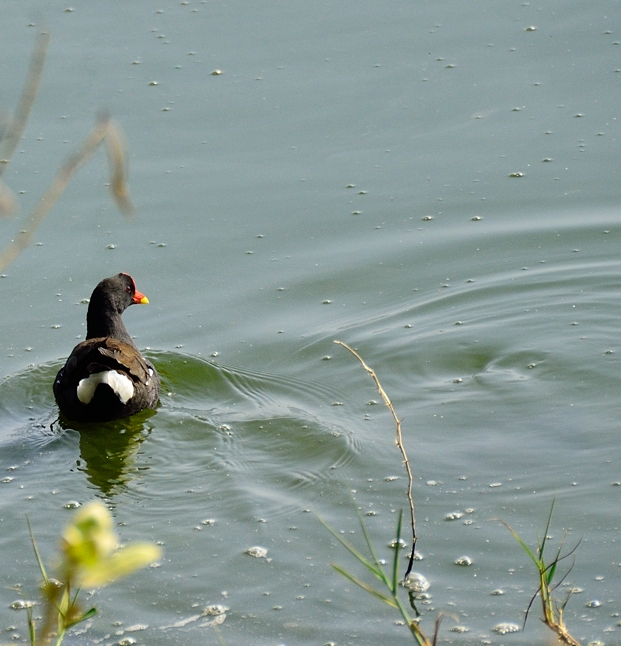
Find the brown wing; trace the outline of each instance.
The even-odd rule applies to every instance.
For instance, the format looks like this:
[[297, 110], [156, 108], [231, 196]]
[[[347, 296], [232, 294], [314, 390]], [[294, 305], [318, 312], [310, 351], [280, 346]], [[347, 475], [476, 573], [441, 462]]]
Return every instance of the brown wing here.
[[128, 373], [134, 381], [138, 381], [144, 383], [148, 381], [151, 375], [148, 365], [140, 353], [132, 346], [126, 343], [110, 338], [106, 338], [102, 344], [98, 346], [98, 351], [102, 358], [101, 363], [108, 368], [120, 369]]

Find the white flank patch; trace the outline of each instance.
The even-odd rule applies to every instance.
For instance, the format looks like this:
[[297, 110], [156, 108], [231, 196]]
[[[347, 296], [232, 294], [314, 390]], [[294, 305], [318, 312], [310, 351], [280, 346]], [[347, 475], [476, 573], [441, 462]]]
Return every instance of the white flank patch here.
[[134, 394], [134, 389], [132, 381], [126, 376], [115, 371], [102, 371], [91, 375], [87, 378], [82, 379], [79, 383], [77, 389], [77, 395], [80, 402], [86, 405], [90, 403], [94, 396], [96, 389], [99, 384], [107, 384], [119, 398], [122, 404], [126, 404]]

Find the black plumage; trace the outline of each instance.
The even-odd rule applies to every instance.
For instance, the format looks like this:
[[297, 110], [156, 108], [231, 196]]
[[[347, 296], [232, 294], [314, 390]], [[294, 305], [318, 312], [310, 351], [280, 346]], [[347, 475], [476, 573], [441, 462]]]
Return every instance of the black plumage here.
[[143, 357], [129, 335], [121, 315], [131, 304], [145, 304], [150, 301], [137, 290], [134, 279], [127, 274], [121, 273], [101, 281], [92, 293], [87, 314], [87, 338], [74, 348], [65, 365], [58, 373], [53, 386], [55, 398], [63, 415], [73, 421], [101, 422], [129, 416], [147, 408], [154, 408], [158, 402], [160, 386], [160, 378], [153, 364]]

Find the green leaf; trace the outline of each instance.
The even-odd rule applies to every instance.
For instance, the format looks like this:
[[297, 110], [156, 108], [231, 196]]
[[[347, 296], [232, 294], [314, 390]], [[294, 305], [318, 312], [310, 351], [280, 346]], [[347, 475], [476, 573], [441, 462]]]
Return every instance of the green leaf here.
[[26, 516], [31, 541], [35, 554], [36, 559], [43, 578], [47, 584], [48, 577], [39, 552], [37, 547], [32, 528], [30, 521], [27, 515]]
[[125, 576], [154, 562], [161, 556], [162, 550], [152, 543], [134, 543], [119, 550], [110, 557], [101, 559], [93, 566], [85, 570], [82, 580], [82, 586], [89, 588], [100, 587], [108, 584], [115, 580]]
[[525, 552], [531, 559], [538, 568], [539, 568], [542, 563], [541, 559], [535, 555], [529, 547], [515, 530], [503, 520], [499, 520], [511, 533], [515, 539]]
[[[318, 517], [319, 520], [334, 537], [361, 563], [376, 577], [383, 582], [385, 581], [385, 576], [379, 564], [375, 565], [352, 545], [343, 538], [320, 517]], [[364, 525], [363, 527], [363, 533], [364, 531]]]
[[66, 628], [69, 628], [75, 625], [87, 620], [91, 618], [97, 614], [97, 610], [93, 607], [81, 615], [66, 624]]
[[373, 596], [379, 599], [388, 605], [398, 610], [398, 606], [394, 600], [390, 597], [373, 588], [341, 567], [332, 563], [332, 567], [343, 576], [360, 587]]
[[392, 587], [390, 588], [392, 593], [395, 594], [398, 589], [398, 566], [400, 545], [402, 522], [403, 514], [403, 510], [401, 509], [398, 516], [396, 532], [395, 547], [394, 557], [393, 561], [392, 578]]

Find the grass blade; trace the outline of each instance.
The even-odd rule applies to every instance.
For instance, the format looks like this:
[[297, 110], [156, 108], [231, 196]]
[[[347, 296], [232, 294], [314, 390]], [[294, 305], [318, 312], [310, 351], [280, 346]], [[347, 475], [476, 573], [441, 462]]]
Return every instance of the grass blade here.
[[[361, 563], [377, 578], [381, 581], [385, 583], [385, 576], [381, 568], [377, 557], [374, 557], [376, 562], [375, 564], [371, 563], [368, 558], [358, 551], [356, 548], [343, 538], [330, 526], [320, 517], [317, 517], [320, 521], [333, 536]], [[370, 542], [370, 539], [367, 535], [367, 538]]]
[[403, 514], [403, 510], [401, 509], [398, 516], [396, 532], [395, 549], [392, 572], [392, 585], [391, 590], [394, 594], [398, 588], [399, 553], [401, 548], [401, 534]]
[[398, 610], [398, 606], [394, 600], [390, 597], [373, 588], [337, 564], [332, 564], [332, 567], [343, 576], [373, 596], [379, 599], [388, 605]]

